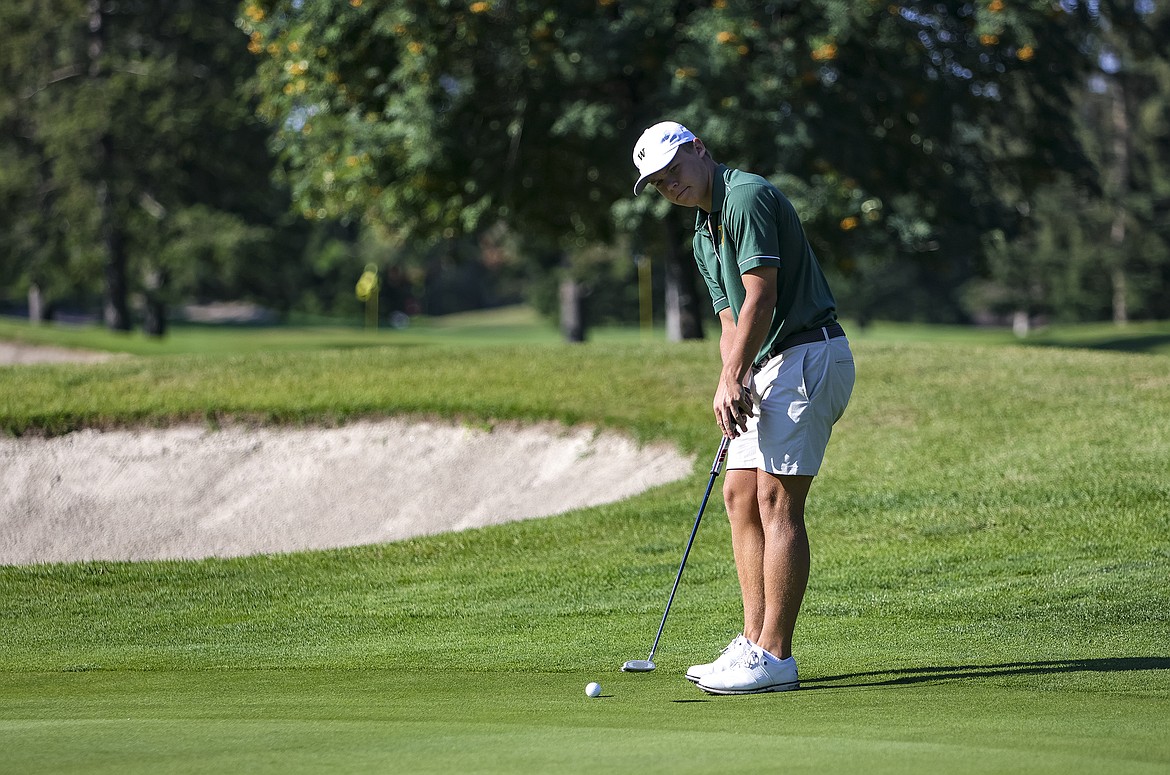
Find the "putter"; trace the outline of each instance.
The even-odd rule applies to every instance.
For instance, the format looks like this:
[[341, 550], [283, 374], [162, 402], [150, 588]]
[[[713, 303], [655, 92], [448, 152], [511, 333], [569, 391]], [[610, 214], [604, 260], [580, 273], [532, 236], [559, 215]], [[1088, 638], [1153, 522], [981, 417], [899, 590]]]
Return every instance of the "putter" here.
[[630, 660], [624, 663], [621, 669], [626, 672], [649, 672], [654, 670], [656, 666], [653, 660], [660, 639], [691, 548], [693, 543], [706, 505], [714, 484], [723, 464], [730, 439], [725, 436], [722, 439], [711, 470], [711, 475], [702, 500], [667, 603], [659, 628], [648, 657], [644, 660]]

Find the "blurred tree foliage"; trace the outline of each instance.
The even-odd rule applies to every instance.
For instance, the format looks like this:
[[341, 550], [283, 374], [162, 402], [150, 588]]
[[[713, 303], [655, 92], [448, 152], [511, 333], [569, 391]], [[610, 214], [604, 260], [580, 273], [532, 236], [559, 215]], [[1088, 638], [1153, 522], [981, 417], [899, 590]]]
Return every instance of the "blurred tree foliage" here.
[[285, 178], [306, 218], [359, 220], [396, 241], [432, 244], [506, 223], [537, 279], [554, 277], [571, 286], [599, 277], [595, 246], [613, 241], [615, 229], [608, 207], [628, 191], [627, 132], [641, 77], [626, 53], [644, 40], [648, 21], [664, 29], [675, 22], [583, 2], [448, 3], [412, 0], [390, 3], [291, 1], [246, 3], [241, 21], [262, 61], [256, 82], [262, 116], [271, 122]]
[[651, 256], [684, 337], [698, 335], [708, 310], [688, 259], [691, 221], [655, 194], [632, 198], [630, 149], [642, 128], [665, 117], [680, 119], [703, 137], [720, 161], [771, 176], [796, 204], [848, 317], [954, 321], [990, 315], [1073, 319], [1170, 315], [1169, 207], [1170, 15], [1159, 0], [988, 0], [943, 2], [871, 0], [266, 0], [149, 3], [144, 0], [18, 0], [0, 5], [6, 46], [0, 48], [0, 283], [52, 299], [104, 299], [109, 325], [125, 328], [133, 305], [157, 331], [168, 304], [187, 297], [250, 297], [278, 308], [328, 312], [352, 305], [352, 284], [367, 262], [382, 267], [383, 309], [438, 312], [513, 299], [520, 286], [543, 309], [571, 304], [565, 327], [578, 331], [587, 316], [637, 320], [636, 256]]
[[256, 66], [235, 23], [236, 2], [179, 0], [170, 2], [75, 0], [23, 1], [0, 4], [0, 26], [6, 33], [0, 52], [0, 230], [0, 273], [7, 287], [37, 288], [49, 301], [105, 297], [105, 320], [112, 329], [130, 329], [132, 306], [140, 310], [148, 333], [164, 332], [167, 304], [219, 287], [246, 288], [270, 297], [289, 244], [280, 237], [296, 233], [280, 226], [289, 201], [272, 187], [266, 132], [238, 88]]
[[[719, 160], [771, 175], [798, 205], [819, 253], [836, 277], [849, 314], [957, 321], [965, 317], [970, 280], [983, 276], [1013, 286], [1011, 274], [996, 273], [1007, 253], [984, 235], [996, 233], [1015, 251], [1011, 264], [1029, 263], [1036, 251], [1025, 247], [1040, 226], [1058, 230], [1062, 207], [1050, 203], [1060, 191], [1096, 204], [1111, 190], [1077, 114], [1100, 53], [1096, 41], [1125, 26], [1125, 46], [1156, 53], [1155, 6], [1104, 2], [889, 2], [885, 0], [668, 1], [638, 0], [326, 2], [322, 0], [249, 0], [240, 20], [262, 62], [256, 83], [261, 113], [273, 126], [283, 176], [307, 218], [353, 218], [401, 239], [435, 241], [506, 222], [542, 274], [559, 267], [583, 280], [603, 274], [595, 243], [613, 243], [610, 262], [633, 264], [614, 240], [614, 227], [637, 234], [640, 249], [661, 255], [679, 237], [651, 226], [668, 208], [657, 196], [631, 198], [629, 150], [642, 127], [667, 116], [682, 120], [707, 140]], [[1068, 297], [1071, 311], [1094, 309], [1083, 288]], [[1018, 270], [1044, 274], [1054, 255]]]

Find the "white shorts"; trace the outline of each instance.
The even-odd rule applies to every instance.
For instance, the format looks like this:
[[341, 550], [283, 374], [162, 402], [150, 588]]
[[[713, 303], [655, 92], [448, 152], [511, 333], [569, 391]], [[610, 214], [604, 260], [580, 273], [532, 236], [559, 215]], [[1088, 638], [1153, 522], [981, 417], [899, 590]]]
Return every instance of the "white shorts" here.
[[729, 443], [727, 469], [758, 469], [775, 474], [815, 476], [819, 471], [834, 423], [843, 415], [851, 395], [855, 380], [855, 363], [847, 338], [843, 336], [790, 348], [766, 362], [751, 378], [755, 407], [746, 431]]

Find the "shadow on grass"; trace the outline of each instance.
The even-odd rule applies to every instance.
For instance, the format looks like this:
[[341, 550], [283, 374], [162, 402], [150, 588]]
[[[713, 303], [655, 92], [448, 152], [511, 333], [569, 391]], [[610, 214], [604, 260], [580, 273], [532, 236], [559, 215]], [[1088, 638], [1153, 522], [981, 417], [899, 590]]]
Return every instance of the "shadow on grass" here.
[[1036, 662], [913, 668], [890, 671], [878, 671], [801, 679], [801, 689], [835, 689], [877, 686], [895, 686], [944, 681], [1009, 676], [1031, 676], [1070, 673], [1105, 673], [1131, 671], [1170, 670], [1170, 657], [1126, 657], [1118, 658], [1058, 660]]
[[1056, 341], [1027, 341], [1023, 344], [1037, 347], [1083, 349], [1133, 353], [1156, 354], [1163, 352], [1170, 348], [1170, 334], [1150, 334], [1146, 335], [1121, 336], [1112, 338]]

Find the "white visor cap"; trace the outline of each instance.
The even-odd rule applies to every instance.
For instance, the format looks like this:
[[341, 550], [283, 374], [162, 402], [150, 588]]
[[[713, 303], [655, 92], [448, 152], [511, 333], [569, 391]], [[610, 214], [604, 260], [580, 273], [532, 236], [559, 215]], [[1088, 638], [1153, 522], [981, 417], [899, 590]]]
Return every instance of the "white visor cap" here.
[[634, 148], [633, 161], [640, 174], [633, 190], [636, 197], [645, 189], [648, 177], [660, 171], [670, 164], [679, 147], [696, 139], [694, 134], [677, 122], [664, 121], [650, 127], [644, 131]]

